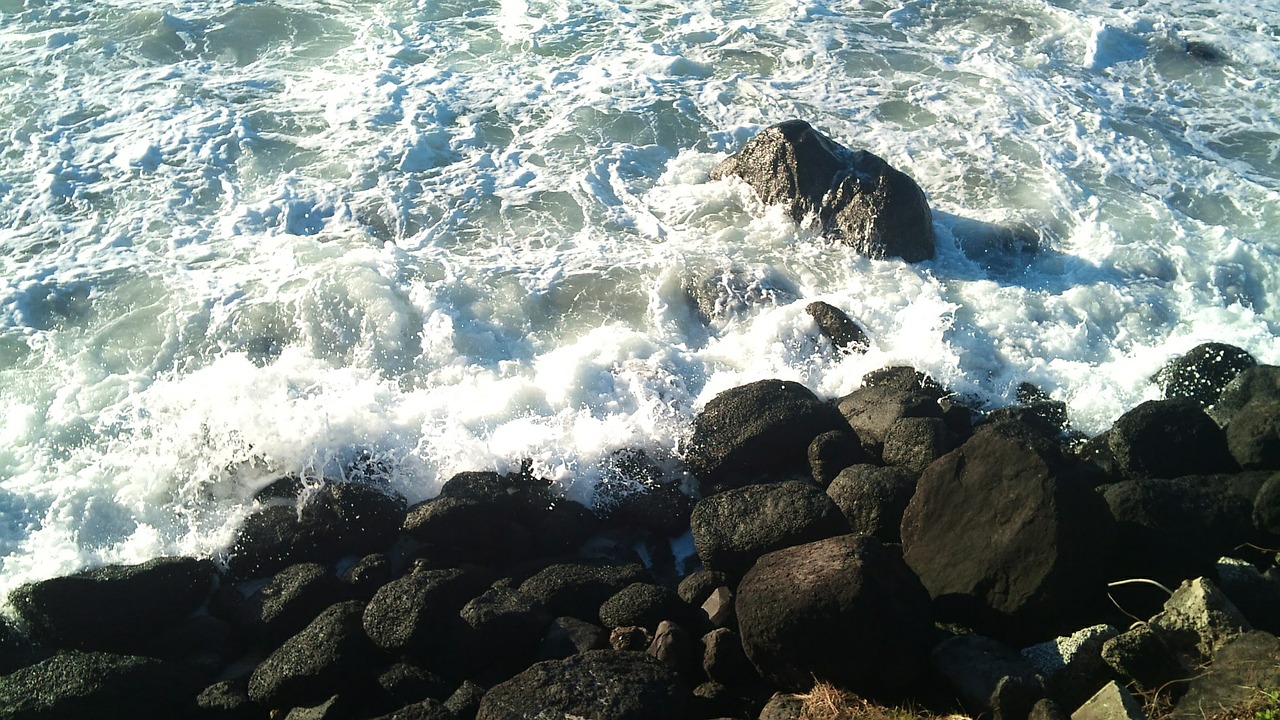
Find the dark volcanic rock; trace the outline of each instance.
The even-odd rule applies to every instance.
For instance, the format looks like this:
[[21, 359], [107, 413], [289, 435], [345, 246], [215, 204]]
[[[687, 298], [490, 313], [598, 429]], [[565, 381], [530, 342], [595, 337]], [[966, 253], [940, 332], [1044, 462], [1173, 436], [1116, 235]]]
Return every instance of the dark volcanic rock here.
[[630, 584], [636, 582], [647, 582], [652, 579], [647, 571], [638, 565], [598, 565], [582, 563], [564, 563], [550, 566], [524, 581], [519, 588], [520, 592], [540, 602], [548, 611], [557, 616], [567, 615], [591, 622], [597, 621], [599, 608], [603, 602]]
[[669, 588], [649, 583], [633, 583], [612, 596], [600, 606], [599, 615], [602, 626], [608, 629], [624, 626], [639, 626], [654, 630], [662, 620], [672, 620], [684, 625], [689, 625], [697, 619], [693, 609], [681, 600], [677, 593]]
[[642, 450], [625, 450], [613, 454], [604, 468], [604, 480], [596, 487], [593, 508], [609, 526], [631, 527], [669, 537], [683, 534], [687, 529], [693, 501], [689, 495], [682, 491], [680, 479], [666, 476], [663, 470]]
[[1226, 428], [1226, 437], [1230, 453], [1244, 470], [1280, 470], [1280, 396], [1256, 398], [1247, 403], [1233, 418]]
[[874, 539], [845, 535], [780, 550], [763, 556], [740, 582], [737, 606], [740, 636], [746, 653], [763, 678], [782, 688], [807, 689], [817, 680], [827, 680], [843, 688], [874, 697], [894, 696], [918, 688], [927, 670], [929, 650], [933, 643], [933, 625], [927, 591], [898, 555]]
[[900, 420], [907, 417], [928, 418], [943, 418], [943, 411], [936, 396], [932, 393], [921, 389], [904, 389], [888, 384], [865, 386], [837, 400], [837, 407], [864, 446], [874, 457], [879, 458], [891, 428]]
[[1041, 678], [1033, 667], [1016, 651], [991, 638], [980, 635], [958, 635], [939, 643], [930, 653], [931, 664], [953, 687], [968, 709], [975, 715], [997, 718], [1026, 718], [1034, 704], [1045, 697], [1045, 689]]
[[322, 486], [305, 504], [300, 511], [293, 505], [272, 505], [249, 516], [240, 530], [227, 559], [229, 577], [236, 581], [271, 575], [292, 564], [304, 562], [330, 563], [345, 555], [361, 555], [384, 549], [393, 541], [403, 522], [405, 502], [401, 497], [386, 493], [380, 488], [365, 483], [332, 483]]
[[730, 686], [743, 686], [759, 682], [759, 677], [744, 651], [741, 640], [737, 633], [727, 628], [717, 628], [702, 637], [703, 650], [702, 668], [709, 679]]
[[560, 659], [592, 650], [605, 649], [608, 645], [608, 632], [599, 626], [573, 617], [564, 616], [553, 620], [542, 639], [537, 650], [536, 660]]
[[433, 699], [424, 699], [424, 700], [408, 705], [394, 712], [371, 719], [373, 720], [458, 720], [459, 715], [446, 705]]
[[1186, 693], [1178, 702], [1171, 717], [1180, 720], [1198, 720], [1219, 709], [1242, 705], [1248, 701], [1256, 699], [1260, 691], [1274, 691], [1280, 684], [1280, 641], [1273, 634], [1254, 630], [1227, 642], [1215, 655], [1207, 671], [1192, 679]]
[[199, 676], [172, 664], [149, 658], [94, 652], [69, 651], [0, 678], [0, 716], [10, 720], [163, 720], [180, 717], [202, 685]]
[[1100, 654], [1104, 663], [1120, 677], [1133, 682], [1142, 690], [1152, 690], [1163, 687], [1174, 681], [1185, 677], [1185, 671], [1165, 640], [1148, 624], [1138, 623], [1128, 630], [1104, 642]]
[[865, 352], [870, 346], [869, 340], [862, 328], [842, 311], [826, 302], [817, 301], [808, 304], [805, 310], [815, 321], [822, 335], [828, 338], [837, 350], [847, 349], [851, 352]]
[[126, 652], [134, 652], [151, 638], [173, 627], [201, 606], [211, 591], [215, 572], [212, 562], [193, 558], [159, 558], [134, 566], [108, 566], [71, 575], [22, 585], [9, 595], [17, 614], [26, 622], [32, 638], [58, 647]]
[[1214, 342], [1202, 344], [1166, 364], [1153, 378], [1164, 393], [1165, 398], [1189, 398], [1204, 406], [1214, 405], [1226, 385], [1242, 372], [1256, 365], [1256, 359], [1245, 350], [1232, 345]]
[[703, 496], [751, 483], [768, 474], [789, 471], [807, 472], [807, 450], [814, 438], [827, 431], [848, 431], [848, 424], [834, 408], [820, 400], [802, 385], [791, 381], [763, 380], [728, 390], [716, 396], [697, 414], [686, 462], [690, 469], [700, 479]]
[[915, 491], [919, 473], [900, 467], [882, 467], [874, 465], [861, 464], [847, 468], [839, 474], [827, 489], [827, 493], [847, 519], [852, 534], [873, 536], [885, 543], [900, 543], [900, 528], [902, 517]]
[[1235, 471], [1237, 467], [1228, 450], [1226, 439], [1222, 431], [1194, 400], [1187, 399], [1144, 402], [1118, 419], [1108, 433], [1108, 444], [1118, 470], [1127, 477], [1134, 479], [1179, 477], [1186, 475], [1201, 475]]
[[1003, 435], [994, 428], [979, 431], [967, 443], [930, 466], [921, 477], [901, 525], [904, 556], [935, 600], [935, 607], [943, 618], [963, 622], [997, 637], [1066, 629], [1058, 626], [1103, 597], [1106, 558], [1111, 551], [1112, 520], [1106, 506], [1091, 487], [1071, 476], [1058, 455], [1020, 438]]
[[390, 665], [377, 675], [375, 682], [378, 688], [380, 704], [390, 708], [399, 708], [429, 699], [447, 698], [455, 687], [442, 677], [415, 665], [401, 662]]
[[1280, 397], [1280, 366], [1260, 365], [1244, 370], [1224, 388], [1216, 404], [1208, 410], [1210, 415], [1220, 426], [1226, 426], [1243, 407], [1255, 398], [1268, 397]]
[[363, 610], [363, 630], [375, 645], [385, 650], [427, 656], [438, 647], [442, 638], [450, 635], [459, 619], [458, 614], [468, 600], [484, 590], [490, 580], [483, 573], [456, 569], [416, 570], [381, 587]]
[[268, 708], [286, 708], [319, 704], [337, 693], [353, 688], [362, 676], [362, 670], [375, 659], [375, 649], [360, 625], [364, 606], [357, 601], [347, 601], [326, 609], [298, 634], [290, 638], [261, 663], [250, 676], [248, 691], [251, 699]]
[[690, 574], [681, 581], [677, 589], [679, 596], [687, 603], [696, 607], [701, 606], [711, 594], [715, 590], [719, 587], [729, 585], [729, 578], [724, 572], [712, 571], [703, 569]]
[[491, 588], [467, 603], [459, 613], [467, 629], [462, 648], [470, 657], [476, 668], [506, 674], [513, 673], [528, 665], [552, 619], [541, 604], [516, 590], [496, 587]]
[[247, 690], [247, 679], [240, 679], [219, 681], [207, 687], [196, 697], [195, 706], [190, 715], [193, 720], [259, 720], [267, 715], [267, 711], [249, 698]]
[[236, 619], [253, 641], [271, 647], [300, 631], [321, 611], [339, 600], [340, 585], [338, 579], [324, 566], [317, 563], [301, 563], [282, 570], [237, 608]]
[[884, 464], [902, 467], [918, 472], [923, 471], [927, 466], [953, 448], [955, 443], [944, 419], [932, 417], [904, 417], [893, 424], [885, 435], [882, 453]]
[[816, 436], [808, 448], [809, 465], [813, 479], [819, 486], [826, 488], [841, 471], [853, 465], [874, 462], [875, 458], [863, 448], [857, 436], [850, 431], [829, 431]]
[[766, 205], [782, 204], [797, 222], [816, 214], [824, 232], [872, 258], [900, 257], [911, 263], [934, 257], [935, 239], [931, 212], [923, 192], [913, 180], [870, 152], [847, 150], [801, 120], [790, 120], [765, 129], [711, 172], [713, 180], [735, 175], [749, 183]]
[[582, 716], [600, 720], [647, 720], [651, 718], [678, 718], [683, 716], [687, 690], [669, 668], [642, 652], [605, 651], [593, 651], [563, 659], [537, 663], [515, 677], [490, 689], [485, 695], [477, 714], [477, 720], [525, 720], [533, 709], [548, 717]]
[[1151, 578], [1172, 588], [1184, 579], [1214, 574], [1216, 560], [1250, 538], [1252, 499], [1249, 490], [1257, 485], [1240, 486], [1229, 476], [1194, 476], [1168, 480], [1137, 480], [1120, 482], [1105, 487], [1103, 495], [1116, 521], [1117, 541], [1112, 549], [1113, 579]]
[[807, 481], [793, 480], [784, 482], [753, 485], [728, 491], [705, 498], [695, 505], [690, 526], [698, 555], [707, 569], [723, 571], [731, 577], [739, 577], [763, 554], [786, 547], [847, 533], [849, 525], [835, 503], [820, 488]]

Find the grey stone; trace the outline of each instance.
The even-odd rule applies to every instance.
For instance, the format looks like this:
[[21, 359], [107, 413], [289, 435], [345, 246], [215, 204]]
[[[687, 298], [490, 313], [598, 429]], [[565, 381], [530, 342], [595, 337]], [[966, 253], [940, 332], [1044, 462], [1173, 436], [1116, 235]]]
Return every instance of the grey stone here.
[[736, 617], [734, 610], [734, 593], [725, 585], [714, 590], [702, 606], [702, 610], [712, 625], [719, 628], [730, 626], [734, 621]]
[[1111, 669], [1102, 658], [1102, 648], [1107, 641], [1119, 634], [1118, 630], [1110, 625], [1101, 624], [1082, 629], [1068, 636], [1064, 636], [1025, 648], [1020, 653], [1045, 679], [1046, 688], [1050, 695], [1071, 706], [1077, 706], [1092, 696], [1111, 679]]
[[1072, 720], [1146, 720], [1146, 716], [1138, 702], [1129, 691], [1112, 680], [1070, 716]]
[[900, 466], [916, 472], [921, 472], [929, 465], [954, 447], [953, 437], [945, 421], [937, 417], [905, 417], [895, 422], [886, 433], [882, 450], [882, 458], [887, 465]]
[[1229, 451], [1224, 433], [1194, 400], [1181, 398], [1169, 400], [1148, 401], [1127, 412], [1116, 421], [1108, 434], [1108, 445], [1119, 471], [1130, 479], [1164, 479], [1184, 476], [1235, 472], [1238, 468]]
[[1165, 604], [1164, 611], [1149, 620], [1152, 627], [1177, 649], [1193, 650], [1202, 658], [1210, 658], [1228, 640], [1253, 628], [1238, 609], [1212, 582], [1204, 578], [1196, 578], [1182, 583]]

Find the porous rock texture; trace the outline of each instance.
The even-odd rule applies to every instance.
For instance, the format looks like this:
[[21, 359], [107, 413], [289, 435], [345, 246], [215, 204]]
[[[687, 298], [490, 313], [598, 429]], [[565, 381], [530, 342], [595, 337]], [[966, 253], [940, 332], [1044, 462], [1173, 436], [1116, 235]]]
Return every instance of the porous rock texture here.
[[1055, 449], [992, 428], [981, 430], [961, 447], [937, 461], [924, 471], [903, 517], [901, 532], [905, 559], [935, 599], [935, 608], [943, 618], [968, 624], [997, 637], [1055, 626], [1101, 598], [1113, 526], [1107, 507], [1090, 486], [1076, 479]]
[[711, 172], [712, 180], [736, 175], [750, 185], [766, 205], [782, 204], [797, 223], [815, 215], [823, 232], [871, 258], [900, 257], [909, 262], [928, 260], [935, 255], [935, 236], [931, 212], [924, 194], [915, 181], [872, 153], [847, 149], [801, 120], [789, 120], [766, 128]]
[[895, 551], [872, 538], [843, 535], [772, 552], [760, 558], [739, 584], [737, 604], [738, 626], [744, 650], [762, 677], [782, 689], [806, 690], [818, 679], [876, 697], [895, 697], [918, 688], [926, 675], [929, 651], [933, 643], [933, 626], [928, 593]]

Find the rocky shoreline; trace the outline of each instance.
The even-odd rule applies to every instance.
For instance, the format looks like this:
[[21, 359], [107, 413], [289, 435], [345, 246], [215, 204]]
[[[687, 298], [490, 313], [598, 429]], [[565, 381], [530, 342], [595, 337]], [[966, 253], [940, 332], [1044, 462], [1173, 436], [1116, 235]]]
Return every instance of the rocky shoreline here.
[[[22, 586], [8, 598], [20, 619], [0, 643], [0, 718], [410, 719], [415, 718], [801, 718], [797, 696], [820, 681], [867, 698], [999, 718], [1207, 717], [1280, 686], [1280, 456], [1280, 367], [1256, 365], [1239, 349], [1208, 344], [1175, 361], [1158, 378], [1168, 398], [1135, 407], [1101, 436], [1084, 441], [1065, 426], [1065, 408], [1027, 387], [1020, 405], [981, 415], [911, 368], [886, 368], [849, 396], [826, 403], [796, 383], [769, 380], [734, 388], [711, 400], [697, 417], [687, 464], [700, 486], [696, 503], [639, 452], [619, 460], [639, 490], [592, 509], [557, 497], [531, 474], [460, 473], [437, 496], [411, 508], [379, 482], [376, 466], [363, 469], [363, 480], [311, 487], [287, 478], [268, 488], [225, 559], [161, 558], [135, 567], [114, 566]], [[680, 564], [670, 551], [672, 537], [691, 533], [698, 562]]]
[[[858, 391], [826, 402], [795, 382], [764, 380], [725, 391], [699, 411], [683, 458], [694, 493], [637, 450], [614, 457], [619, 483], [601, 489], [595, 508], [558, 497], [533, 473], [466, 472], [449, 479], [437, 497], [412, 506], [390, 490], [376, 461], [351, 468], [341, 483], [284, 477], [264, 491], [225, 558], [161, 558], [136, 566], [113, 566], [21, 586], [8, 597], [18, 622], [0, 624], [0, 719], [402, 720], [815, 718], [801, 694], [818, 687], [870, 699], [989, 718], [1211, 718], [1271, 699], [1280, 677], [1280, 367], [1259, 365], [1242, 349], [1211, 342], [1170, 363], [1153, 379], [1165, 396], [1130, 410], [1096, 438], [1071, 430], [1068, 409], [1030, 384], [1019, 388], [1017, 405], [983, 413], [912, 368], [890, 367], [869, 374]], [[798, 120], [769, 128], [713, 173], [740, 176], [765, 199], [871, 257], [930, 258], [935, 251], [929, 208], [918, 185], [872, 154], [848, 151]], [[838, 351], [858, 352], [868, 341], [855, 322], [825, 302], [805, 308]], [[696, 557], [677, 558], [677, 538], [691, 538]], [[692, 298], [711, 315], [718, 303]]]

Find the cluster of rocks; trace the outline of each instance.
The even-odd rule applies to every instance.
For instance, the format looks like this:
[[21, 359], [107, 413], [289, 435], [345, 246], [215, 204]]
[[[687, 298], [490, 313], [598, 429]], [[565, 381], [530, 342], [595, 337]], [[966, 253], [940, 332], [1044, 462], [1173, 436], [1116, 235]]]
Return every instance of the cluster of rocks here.
[[[797, 383], [769, 380], [734, 388], [712, 399], [697, 416], [685, 463], [699, 485], [696, 503], [639, 452], [616, 459], [637, 490], [593, 509], [557, 497], [531, 474], [462, 473], [447, 482], [438, 496], [411, 507], [375, 479], [307, 487], [292, 479], [268, 488], [225, 559], [162, 558], [137, 566], [111, 566], [22, 586], [8, 598], [21, 623], [0, 635], [0, 718], [410, 719], [415, 718], [798, 718], [795, 696], [820, 680], [870, 698], [955, 707], [989, 717], [1142, 718], [1135, 695], [1173, 708], [1173, 717], [1200, 717], [1280, 683], [1280, 573], [1273, 549], [1280, 540], [1280, 435], [1272, 408], [1280, 399], [1280, 367], [1257, 366], [1238, 349], [1206, 345], [1175, 362], [1157, 378], [1168, 398], [1135, 407], [1101, 436], [1083, 441], [1066, 426], [1066, 408], [1027, 386], [1017, 406], [980, 414], [910, 368], [877, 370], [849, 396], [825, 403]], [[671, 536], [691, 533], [699, 565], [684, 568], [671, 553]]]

